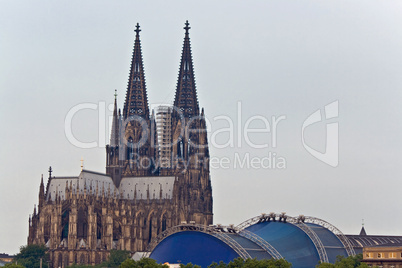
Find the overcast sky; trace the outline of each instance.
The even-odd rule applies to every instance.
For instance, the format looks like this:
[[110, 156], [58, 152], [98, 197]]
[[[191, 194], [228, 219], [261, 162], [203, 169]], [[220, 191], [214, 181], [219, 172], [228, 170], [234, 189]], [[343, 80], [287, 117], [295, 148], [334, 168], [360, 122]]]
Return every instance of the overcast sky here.
[[[219, 168], [211, 167], [214, 203], [214, 223], [237, 224], [263, 212], [286, 212], [290, 215], [310, 215], [329, 221], [347, 234], [358, 234], [363, 218], [368, 234], [402, 235], [401, 223], [402, 127], [402, 1], [355, 1], [198, 1], [131, 1], [1, 1], [0, 6], [0, 127], [1, 152], [0, 209], [0, 252], [15, 253], [26, 243], [28, 232], [28, 218], [37, 202], [41, 173], [46, 180], [48, 167], [52, 166], [55, 176], [77, 176], [80, 171], [80, 158], [84, 159], [85, 169], [105, 172], [105, 147], [101, 137], [110, 133], [99, 122], [100, 115], [111, 116], [110, 110], [102, 111], [102, 107], [113, 103], [114, 88], [118, 90], [118, 104], [122, 109], [127, 83], [136, 22], [140, 22], [142, 47], [149, 103], [153, 104], [173, 102], [186, 20], [190, 22], [190, 33], [199, 102], [210, 122], [210, 155], [218, 161], [230, 162]], [[317, 159], [303, 147], [301, 132], [303, 123], [310, 115], [334, 101], [338, 102], [339, 116], [306, 127], [304, 141], [308, 147], [324, 153], [326, 146], [327, 123], [339, 126], [339, 138], [327, 141], [330, 147], [339, 140], [339, 165], [333, 167]], [[250, 127], [263, 129], [263, 117], [272, 125], [273, 118], [282, 118], [275, 132], [250, 133], [249, 141], [259, 145], [269, 143], [267, 148], [252, 148], [238, 131], [255, 115], [261, 119], [250, 122]], [[98, 109], [77, 112], [72, 119], [71, 129], [75, 139], [84, 142], [98, 142], [98, 147], [87, 149], [76, 147], [65, 134], [65, 118], [78, 104], [91, 104]], [[285, 168], [267, 167], [240, 167], [236, 161], [245, 157], [259, 159], [270, 156], [285, 163]], [[222, 146], [231, 136], [223, 130], [231, 125], [222, 116], [231, 118], [235, 130], [233, 146]]]

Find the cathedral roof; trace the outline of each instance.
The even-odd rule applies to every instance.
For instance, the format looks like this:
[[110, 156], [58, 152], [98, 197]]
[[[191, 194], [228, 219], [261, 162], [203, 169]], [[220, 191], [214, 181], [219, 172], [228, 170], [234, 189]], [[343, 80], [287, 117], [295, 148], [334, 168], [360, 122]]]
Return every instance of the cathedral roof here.
[[65, 198], [65, 187], [67, 182], [69, 186], [71, 184], [72, 184], [72, 188], [76, 188], [78, 177], [51, 177], [50, 179], [49, 177], [48, 188], [46, 194], [46, 198], [47, 200], [52, 199], [50, 200], [55, 201], [56, 197], [56, 192], [58, 196], [60, 196], [62, 200], [63, 199]]
[[117, 190], [115, 186], [111, 177], [105, 174], [92, 171], [84, 170], [82, 170], [79, 176], [79, 190], [82, 195], [84, 193], [84, 189], [86, 186], [87, 191], [91, 191], [95, 193], [96, 191], [96, 187], [98, 187], [98, 191], [100, 195], [102, 190], [102, 188], [104, 192], [106, 195], [109, 190], [111, 194], [112, 193], [116, 190]]
[[96, 193], [96, 187], [98, 187], [98, 193], [101, 194], [103, 190], [106, 195], [110, 188], [110, 193], [113, 193], [116, 188], [110, 176], [100, 173], [86, 170], [82, 170], [78, 177], [51, 177], [49, 183], [49, 187], [47, 191], [47, 199], [51, 198], [54, 201], [56, 197], [56, 193], [61, 199], [65, 199], [65, 192], [66, 186], [69, 187], [71, 186], [73, 192], [76, 193], [78, 188], [79, 193], [83, 194], [86, 187], [88, 193], [93, 192], [91, 193]]
[[57, 195], [63, 200], [65, 197], [66, 186], [71, 188], [74, 194], [78, 190], [80, 194], [84, 194], [85, 188], [88, 193], [96, 194], [96, 190], [98, 187], [98, 195], [102, 195], [102, 190], [106, 196], [108, 193], [112, 194], [116, 191], [118, 195], [122, 194], [122, 198], [131, 200], [138, 199], [172, 199], [175, 180], [174, 176], [129, 177], [123, 178], [118, 189], [113, 182], [111, 177], [105, 174], [86, 170], [82, 170], [78, 177], [51, 177], [49, 180], [47, 192], [47, 199], [55, 200]]
[[119, 189], [124, 198], [129, 199], [147, 199], [149, 194], [149, 199], [172, 199], [173, 193], [173, 189], [175, 180], [175, 176], [165, 176], [167, 177], [159, 176], [153, 177], [126, 177], [122, 179]]

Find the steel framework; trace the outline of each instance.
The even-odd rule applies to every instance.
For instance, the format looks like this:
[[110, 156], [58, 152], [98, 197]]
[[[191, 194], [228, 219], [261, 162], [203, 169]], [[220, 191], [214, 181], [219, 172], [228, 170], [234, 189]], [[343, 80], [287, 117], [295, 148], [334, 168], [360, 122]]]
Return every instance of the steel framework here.
[[152, 252], [159, 243], [169, 236], [175, 233], [186, 231], [196, 231], [206, 233], [215, 237], [231, 247], [241, 258], [246, 259], [251, 258], [248, 252], [237, 242], [228, 235], [226, 233], [227, 229], [232, 229], [228, 227], [214, 226], [208, 226], [197, 224], [189, 223], [191, 224], [182, 224], [168, 229], [160, 234], [152, 240], [147, 249], [148, 252]]
[[355, 255], [355, 251], [346, 236], [337, 228], [333, 225], [321, 219], [313, 217], [300, 215], [299, 217], [293, 217], [289, 216], [284, 213], [277, 214], [270, 212], [272, 213], [266, 214], [264, 213], [259, 216], [254, 217], [247, 220], [239, 224], [236, 228], [242, 231], [246, 228], [257, 223], [271, 221], [277, 221], [288, 222], [296, 226], [309, 236], [315, 247], [319, 255], [320, 260], [323, 262], [328, 262], [328, 257], [325, 248], [320, 239], [314, 231], [307, 225], [304, 223], [311, 223], [316, 224], [325, 228], [335, 234], [343, 245], [349, 256]]
[[283, 258], [279, 252], [271, 245], [266, 241], [257, 235], [253, 233], [246, 230], [239, 230], [238, 234], [252, 241], [258, 245], [266, 251], [275, 259], [279, 259]]
[[308, 235], [311, 240], [316, 248], [317, 251], [319, 255], [320, 261], [328, 263], [329, 262], [327, 254], [325, 248], [320, 239], [315, 232], [310, 229], [305, 223], [298, 218], [292, 217], [288, 217], [288, 222], [289, 222], [293, 224], [299, 228]]
[[270, 244], [259, 236], [245, 229], [246, 228], [257, 223], [270, 221], [287, 222], [301, 229], [310, 239], [314, 245], [318, 253], [321, 262], [329, 262], [325, 247], [318, 236], [306, 223], [315, 224], [325, 228], [334, 233], [343, 245], [349, 256], [355, 255], [354, 249], [345, 235], [337, 228], [333, 225], [321, 219], [313, 217], [300, 215], [301, 216], [295, 217], [289, 216], [284, 213], [277, 214], [273, 213], [269, 213], [254, 217], [243, 222], [236, 226], [223, 226], [219, 225], [209, 226], [191, 223], [182, 223], [182, 224], [168, 229], [160, 234], [152, 240], [148, 247], [147, 251], [152, 252], [159, 243], [172, 234], [184, 231], [197, 231], [209, 234], [215, 237], [231, 247], [242, 259], [252, 258], [247, 251], [237, 242], [227, 234], [234, 233], [250, 240], [266, 251], [268, 253], [275, 259], [279, 259], [283, 258], [279, 252]]
[[348, 254], [348, 256], [352, 256], [356, 255], [355, 251], [354, 251], [353, 247], [348, 239], [338, 228], [331, 224], [321, 219], [309, 216], [306, 216], [304, 222], [306, 222], [316, 224], [321, 226], [329, 230], [336, 235], [343, 245], [346, 250]]

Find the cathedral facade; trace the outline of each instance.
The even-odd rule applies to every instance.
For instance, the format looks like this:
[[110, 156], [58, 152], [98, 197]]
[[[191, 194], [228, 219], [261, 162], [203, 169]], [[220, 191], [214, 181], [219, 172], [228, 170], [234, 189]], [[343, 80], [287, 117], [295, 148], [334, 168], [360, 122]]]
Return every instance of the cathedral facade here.
[[163, 107], [159, 122], [154, 112], [149, 110], [140, 40], [140, 29], [137, 23], [135, 40], [128, 85], [123, 111], [119, 110], [115, 99], [110, 144], [106, 146], [106, 174], [86, 170], [82, 170], [78, 176], [66, 177], [54, 177], [50, 168], [46, 188], [42, 176], [39, 192], [39, 202], [29, 220], [29, 231], [28, 244], [44, 244], [48, 247], [50, 256], [50, 267], [64, 267], [74, 264], [97, 264], [107, 259], [110, 250], [119, 249], [134, 252], [147, 251], [147, 247], [151, 240], [168, 228], [185, 222], [209, 225], [213, 222], [212, 203], [212, 192], [209, 167], [209, 152], [204, 111], [199, 109], [195, 81], [189, 34], [190, 25], [186, 21], [185, 34], [175, 98], [172, 107]]

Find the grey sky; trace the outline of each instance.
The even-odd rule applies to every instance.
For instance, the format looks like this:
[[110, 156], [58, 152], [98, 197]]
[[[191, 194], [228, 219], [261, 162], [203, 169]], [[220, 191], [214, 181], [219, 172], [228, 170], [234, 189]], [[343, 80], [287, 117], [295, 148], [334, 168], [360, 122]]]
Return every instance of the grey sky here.
[[[300, 214], [315, 216], [331, 222], [345, 233], [358, 233], [364, 217], [368, 234], [402, 234], [400, 226], [402, 215], [399, 208], [401, 183], [402, 85], [402, 3], [398, 1], [322, 1], [119, 1], [1, 1], [0, 6], [0, 87], [1, 91], [0, 118], [2, 147], [1, 151], [0, 210], [0, 252], [16, 253], [19, 246], [25, 244], [28, 230], [28, 217], [37, 201], [41, 173], [46, 178], [49, 165], [53, 166], [54, 176], [79, 175], [81, 156], [86, 169], [105, 172], [105, 148], [81, 149], [73, 146], [65, 136], [64, 121], [69, 109], [81, 103], [113, 103], [114, 88], [118, 89], [118, 106], [123, 106], [134, 38], [134, 25], [139, 21], [148, 93], [150, 103], [173, 102], [184, 32], [184, 23], [187, 18], [192, 26], [190, 33], [199, 102], [212, 124], [212, 132], [227, 126], [223, 120], [213, 121], [216, 116], [226, 115], [233, 119], [237, 129], [237, 105], [241, 101], [243, 122], [257, 114], [271, 120], [271, 116], [287, 116], [278, 126], [276, 148], [254, 149], [246, 145], [220, 149], [211, 145], [210, 152], [213, 157], [234, 159], [236, 154], [240, 156], [262, 157], [273, 152], [286, 159], [286, 169], [211, 169], [213, 187], [215, 223], [237, 224], [262, 212], [284, 212], [296, 216]], [[330, 122], [339, 122], [339, 167], [333, 168], [316, 159], [304, 149], [301, 140], [301, 125], [310, 114], [335, 100], [339, 100], [339, 118]], [[87, 110], [74, 116], [72, 127], [74, 135], [82, 141], [95, 141], [98, 136], [98, 112]], [[319, 123], [306, 130], [306, 143], [322, 151], [325, 147], [325, 123]], [[254, 143], [271, 142], [271, 134], [253, 134]], [[216, 135], [218, 142], [225, 142], [226, 134]]]

